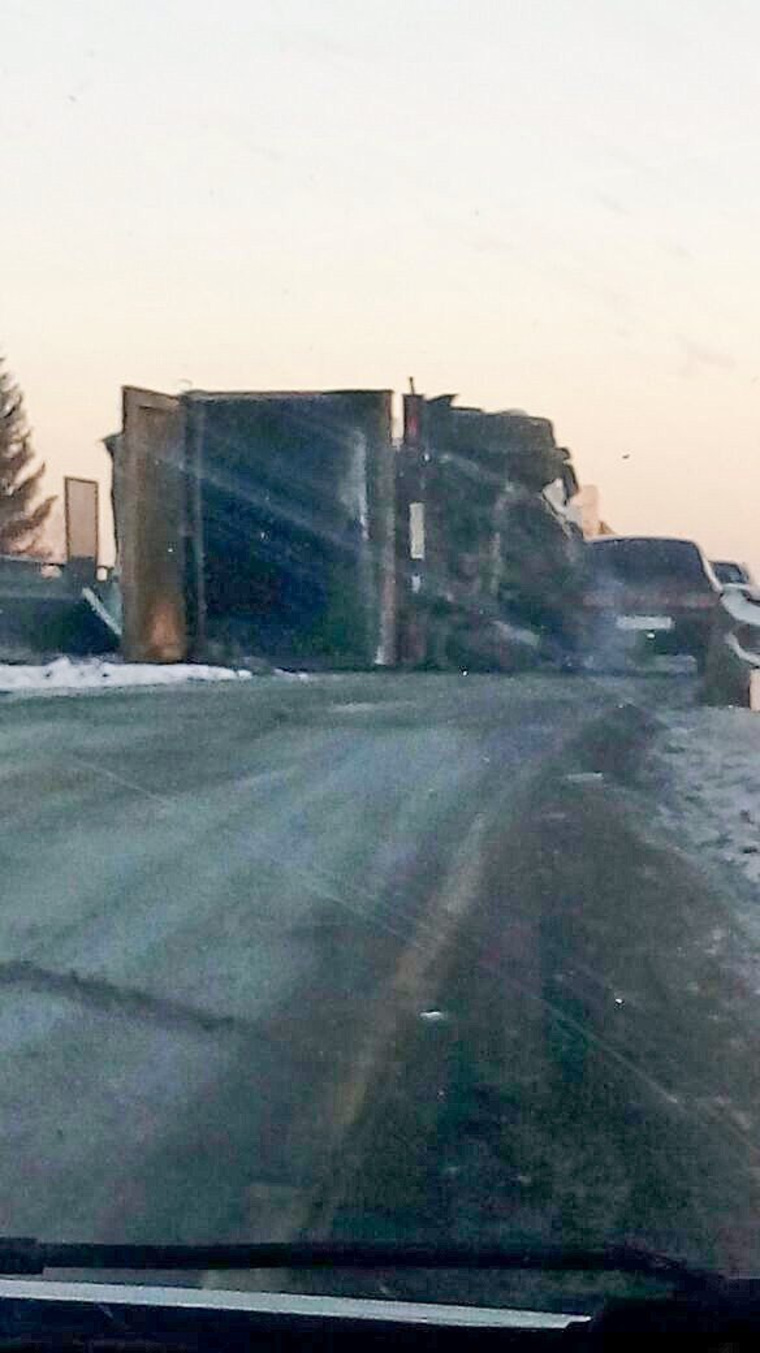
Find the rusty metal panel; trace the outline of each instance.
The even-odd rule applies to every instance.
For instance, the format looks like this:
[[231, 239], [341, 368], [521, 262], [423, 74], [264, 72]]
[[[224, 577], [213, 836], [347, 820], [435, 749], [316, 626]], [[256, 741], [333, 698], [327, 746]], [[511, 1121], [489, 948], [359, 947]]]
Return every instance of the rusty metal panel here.
[[185, 485], [184, 410], [180, 398], [125, 386], [123, 393], [123, 432], [116, 451], [115, 478], [120, 505], [119, 518], [120, 563], [123, 604], [123, 653], [129, 661], [172, 662], [186, 658], [188, 650], [185, 592], [186, 489]]
[[183, 401], [185, 413], [185, 431], [187, 499], [186, 566], [185, 604], [190, 653], [195, 659], [206, 655], [206, 620], [207, 616], [206, 597], [205, 538], [203, 510], [205, 404]]

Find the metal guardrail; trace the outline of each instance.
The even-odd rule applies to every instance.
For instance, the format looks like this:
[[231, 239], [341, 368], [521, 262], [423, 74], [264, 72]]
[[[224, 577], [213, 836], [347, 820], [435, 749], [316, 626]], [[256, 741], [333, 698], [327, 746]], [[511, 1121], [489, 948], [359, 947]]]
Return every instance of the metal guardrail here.
[[10, 576], [37, 574], [43, 574], [48, 570], [59, 570], [64, 566], [57, 561], [50, 561], [28, 556], [0, 554], [0, 574]]
[[[44, 576], [57, 576], [72, 566], [76, 566], [86, 561], [54, 559], [48, 559], [25, 555], [6, 554], [0, 553], [0, 570], [10, 573], [36, 572]], [[103, 581], [110, 579], [115, 571], [113, 566], [100, 564], [96, 565], [92, 562], [92, 571], [97, 574], [98, 580]]]
[[66, 561], [43, 559], [26, 556], [0, 554], [0, 594], [14, 593], [19, 589], [25, 592], [31, 589], [38, 591], [42, 588], [74, 594], [78, 594], [83, 586], [94, 584], [110, 584], [114, 576], [114, 569], [107, 566], [96, 566], [93, 560], [85, 559], [74, 559]]
[[103, 576], [103, 570], [96, 570], [93, 561], [74, 560], [65, 564], [21, 556], [0, 555], [0, 661], [33, 661], [36, 654], [70, 653], [75, 655], [109, 651], [118, 646], [120, 635], [120, 599], [118, 585], [110, 570]]

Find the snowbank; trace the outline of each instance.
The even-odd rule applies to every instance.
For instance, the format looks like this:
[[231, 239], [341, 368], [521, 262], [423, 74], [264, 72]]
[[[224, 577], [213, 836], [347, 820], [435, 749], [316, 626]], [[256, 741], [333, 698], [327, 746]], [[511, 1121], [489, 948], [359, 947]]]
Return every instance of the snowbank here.
[[197, 664], [158, 665], [146, 664], [130, 664], [99, 659], [73, 660], [65, 656], [43, 665], [0, 664], [0, 692], [44, 693], [54, 691], [163, 686], [183, 684], [190, 682], [224, 682], [250, 680], [252, 675], [250, 671]]
[[760, 720], [756, 713], [740, 709], [699, 709], [663, 714], [665, 726], [655, 746], [656, 769], [669, 790], [660, 812], [682, 837], [684, 843], [706, 863], [737, 868], [753, 886], [760, 885]]

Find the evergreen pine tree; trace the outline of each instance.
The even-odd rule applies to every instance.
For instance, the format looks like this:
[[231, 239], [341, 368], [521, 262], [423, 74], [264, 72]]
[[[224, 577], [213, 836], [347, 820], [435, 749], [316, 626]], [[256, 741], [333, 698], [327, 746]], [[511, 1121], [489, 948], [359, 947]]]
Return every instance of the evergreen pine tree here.
[[45, 464], [34, 465], [35, 457], [31, 445], [21, 392], [10, 376], [2, 358], [0, 358], [0, 554], [20, 553], [33, 549], [50, 512], [54, 498], [39, 499], [40, 484], [45, 472]]

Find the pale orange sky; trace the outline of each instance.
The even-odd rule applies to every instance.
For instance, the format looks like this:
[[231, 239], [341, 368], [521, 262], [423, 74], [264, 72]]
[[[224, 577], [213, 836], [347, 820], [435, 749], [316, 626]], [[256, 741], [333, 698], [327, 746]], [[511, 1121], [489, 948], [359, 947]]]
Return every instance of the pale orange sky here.
[[184, 385], [252, 389], [374, 386], [458, 392], [467, 403], [520, 408], [552, 418], [559, 440], [572, 448], [581, 477], [600, 486], [604, 513], [617, 530], [693, 535], [711, 554], [760, 561], [758, 246], [760, 218], [760, 7], [750, 0], [352, 0], [219, 0], [5, 0], [0, 98], [4, 162], [2, 348], [24, 391], [37, 445], [56, 491], [64, 474], [108, 476], [99, 438], [119, 424], [119, 385], [129, 382], [177, 392]]

